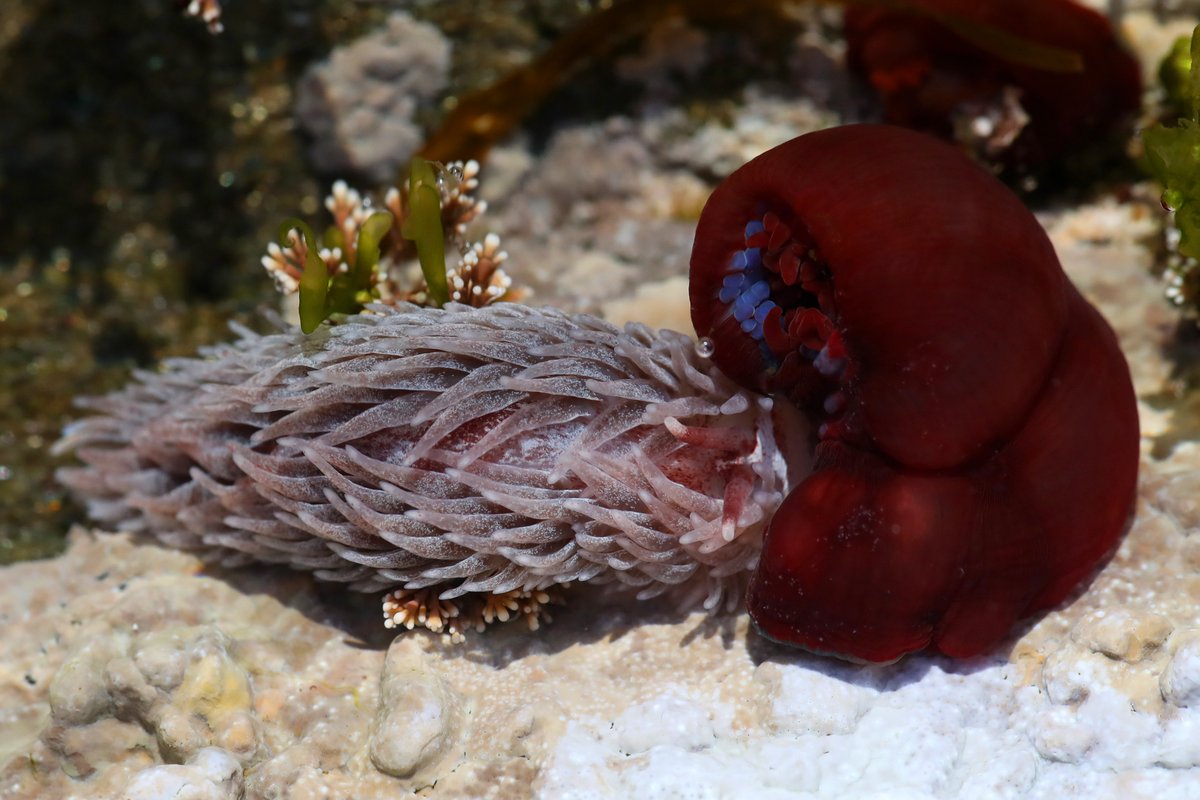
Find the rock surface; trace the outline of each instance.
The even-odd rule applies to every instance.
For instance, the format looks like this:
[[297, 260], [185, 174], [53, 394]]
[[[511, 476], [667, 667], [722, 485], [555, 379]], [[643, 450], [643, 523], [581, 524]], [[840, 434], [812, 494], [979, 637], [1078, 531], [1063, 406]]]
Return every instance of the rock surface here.
[[328, 59], [310, 68], [297, 87], [296, 116], [312, 139], [310, 155], [317, 169], [345, 177], [362, 176], [379, 183], [395, 180], [421, 143], [424, 135], [413, 117], [422, 105], [429, 105], [446, 84], [450, 59], [450, 44], [435, 26], [414, 21], [409, 15], [395, 11], [380, 29], [334, 51]]

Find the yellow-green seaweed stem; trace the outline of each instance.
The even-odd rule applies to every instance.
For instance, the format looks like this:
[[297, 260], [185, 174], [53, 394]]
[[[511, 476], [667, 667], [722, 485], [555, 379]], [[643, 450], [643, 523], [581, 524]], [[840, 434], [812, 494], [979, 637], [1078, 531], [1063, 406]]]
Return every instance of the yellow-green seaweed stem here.
[[445, 260], [445, 239], [441, 216], [440, 192], [432, 163], [418, 157], [412, 160], [411, 166], [407, 215], [401, 227], [401, 235], [415, 244], [419, 261], [426, 285], [429, 305], [441, 308], [449, 299]]

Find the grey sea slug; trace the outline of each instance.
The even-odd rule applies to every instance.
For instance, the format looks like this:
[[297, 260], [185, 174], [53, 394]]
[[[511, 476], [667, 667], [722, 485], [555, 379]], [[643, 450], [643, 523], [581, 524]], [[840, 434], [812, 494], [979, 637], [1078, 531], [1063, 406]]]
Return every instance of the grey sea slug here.
[[683, 334], [631, 324], [621, 330], [597, 318], [507, 303], [480, 308], [451, 304], [442, 309], [380, 305], [307, 338], [296, 331], [260, 336], [241, 329], [239, 341], [209, 348], [198, 358], [173, 359], [114, 394], [84, 401], [97, 414], [70, 425], [57, 448], [75, 453], [84, 465], [61, 470], [59, 478], [86, 501], [90, 515], [105, 527], [150, 534], [171, 547], [196, 550], [228, 566], [260, 561], [284, 564], [365, 592], [396, 589], [384, 605], [389, 623], [440, 628], [458, 611], [453, 599], [479, 592], [491, 598], [487, 614], [506, 618], [518, 598], [576, 580], [620, 584], [645, 599], [674, 588], [709, 609], [738, 602], [759, 555], [763, 529], [807, 462], [807, 430], [793, 411], [733, 384]]

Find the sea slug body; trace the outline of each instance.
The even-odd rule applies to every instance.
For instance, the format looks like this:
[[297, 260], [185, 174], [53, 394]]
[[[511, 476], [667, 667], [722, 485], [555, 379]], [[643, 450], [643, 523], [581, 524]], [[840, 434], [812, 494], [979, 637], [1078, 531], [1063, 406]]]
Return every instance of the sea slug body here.
[[925, 135], [891, 127], [863, 125], [816, 132], [785, 143], [744, 165], [716, 188], [701, 216], [692, 257], [691, 310], [698, 335], [713, 338], [715, 364], [748, 388], [787, 398], [808, 414], [818, 436], [812, 473], [787, 497], [771, 523], [748, 597], [749, 613], [766, 636], [817, 651], [866, 661], [887, 661], [928, 646], [953, 657], [974, 655], [1001, 641], [1018, 619], [1060, 602], [1116, 546], [1134, 498], [1138, 459], [1138, 419], [1129, 371], [1111, 329], [1068, 281], [1041, 226], [1009, 190], [957, 150]]
[[[775, 411], [771, 400], [735, 386], [699, 354], [691, 337], [630, 324], [622, 331], [596, 318], [513, 304], [433, 308], [380, 306], [307, 338], [295, 332], [261, 336], [243, 332], [240, 342], [213, 348], [201, 358], [169, 360], [161, 373], [144, 373], [123, 391], [87, 403], [100, 414], [72, 424], [58, 447], [76, 452], [85, 466], [62, 470], [59, 478], [87, 499], [90, 515], [107, 526], [150, 534], [171, 546], [198, 550], [230, 565], [262, 561], [289, 565], [364, 591], [433, 588], [443, 601], [471, 593], [498, 595], [584, 580], [622, 584], [646, 598], [676, 587], [709, 608], [739, 601], [759, 551], [763, 527], [807, 462], [806, 436], [796, 415]], [[797, 451], [789, 473], [786, 449]]]

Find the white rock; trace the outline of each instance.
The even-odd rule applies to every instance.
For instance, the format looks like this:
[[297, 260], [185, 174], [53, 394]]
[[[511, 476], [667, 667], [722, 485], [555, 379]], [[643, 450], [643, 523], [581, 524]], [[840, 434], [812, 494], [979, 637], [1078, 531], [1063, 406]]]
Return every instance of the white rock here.
[[795, 733], [842, 734], [852, 731], [863, 713], [878, 694], [876, 690], [847, 679], [851, 674], [834, 664], [830, 675], [817, 670], [783, 669], [774, 664], [767, 663], [760, 667], [756, 676], [772, 687], [771, 722], [780, 731]]
[[1168, 665], [1161, 676], [1160, 685], [1164, 700], [1176, 706], [1200, 708], [1200, 634], [1193, 633], [1178, 644]]
[[631, 706], [614, 721], [613, 732], [620, 749], [629, 754], [643, 753], [655, 747], [672, 747], [684, 750], [700, 750], [713, 745], [717, 740], [718, 726], [707, 703], [690, 699], [673, 692], [667, 692], [649, 702]]

